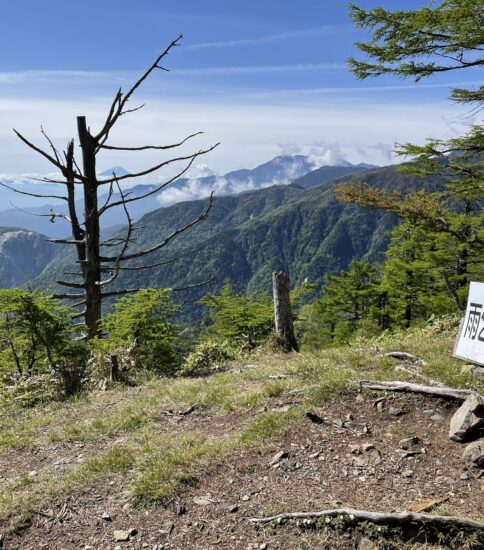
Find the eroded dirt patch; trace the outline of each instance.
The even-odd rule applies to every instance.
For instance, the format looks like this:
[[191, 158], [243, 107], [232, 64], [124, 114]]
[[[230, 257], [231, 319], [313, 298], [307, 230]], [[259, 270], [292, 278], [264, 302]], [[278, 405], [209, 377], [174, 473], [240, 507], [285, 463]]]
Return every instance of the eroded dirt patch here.
[[[183, 486], [177, 495], [168, 502], [144, 509], [133, 508], [128, 501], [129, 476], [103, 483], [84, 493], [73, 495], [35, 516], [30, 527], [18, 534], [9, 536], [4, 548], [11, 549], [137, 548], [162, 549], [264, 549], [357, 548], [359, 535], [300, 528], [294, 525], [258, 527], [249, 523], [248, 518], [292, 511], [307, 511], [342, 506], [380, 511], [400, 511], [426, 499], [446, 497], [445, 509], [455, 515], [484, 517], [484, 480], [464, 469], [461, 459], [463, 446], [449, 441], [447, 435], [449, 420], [457, 406], [444, 401], [414, 396], [388, 396], [383, 408], [374, 405], [378, 396], [347, 394], [310, 411], [322, 419], [324, 423], [316, 423], [304, 416], [283, 435], [274, 437], [253, 448], [241, 448], [212, 462], [195, 483]], [[189, 432], [195, 429], [217, 436], [240, 429], [253, 415], [218, 415], [185, 417], [182, 421], [169, 419], [162, 425], [171, 433]], [[113, 531], [135, 529], [126, 542], [115, 542]]]

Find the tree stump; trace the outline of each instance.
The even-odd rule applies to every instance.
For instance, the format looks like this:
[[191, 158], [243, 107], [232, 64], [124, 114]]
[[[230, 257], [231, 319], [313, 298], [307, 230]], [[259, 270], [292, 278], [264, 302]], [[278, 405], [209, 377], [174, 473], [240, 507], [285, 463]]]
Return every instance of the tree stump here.
[[294, 332], [289, 290], [289, 278], [287, 274], [283, 272], [273, 272], [273, 292], [274, 306], [275, 328], [276, 333], [281, 339], [281, 347], [286, 351], [298, 351], [298, 346]]

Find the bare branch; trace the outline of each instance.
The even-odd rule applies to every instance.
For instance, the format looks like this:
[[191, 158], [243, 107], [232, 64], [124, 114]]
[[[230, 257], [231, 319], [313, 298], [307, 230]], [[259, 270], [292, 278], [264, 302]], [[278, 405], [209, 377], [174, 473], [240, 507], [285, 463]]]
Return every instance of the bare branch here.
[[[195, 161], [196, 157], [193, 157], [189, 162], [186, 167], [174, 176], [169, 180], [159, 185], [150, 191], [144, 194], [127, 199], [123, 202], [125, 204], [141, 200], [158, 193], [164, 188], [177, 180], [181, 177], [188, 171]], [[104, 207], [104, 210], [100, 211], [100, 216], [107, 210], [114, 207], [121, 205], [122, 204], [121, 200], [110, 204]]]
[[41, 127], [41, 133], [42, 133], [49, 144], [57, 162], [61, 165], [62, 165], [59, 154], [52, 141], [49, 137], [44, 130], [42, 126]]
[[83, 289], [85, 289], [85, 284], [81, 283], [70, 282], [68, 281], [57, 280], [56, 283], [60, 285], [60, 286], [64, 286], [72, 288]]
[[73, 239], [48, 239], [48, 243], [49, 242], [57, 244], [70, 244], [77, 245], [85, 243], [83, 242], [85, 241], [80, 241]]
[[158, 150], [166, 150], [179, 147], [186, 143], [189, 140], [194, 137], [200, 135], [204, 135], [201, 131], [190, 135], [178, 143], [164, 146], [150, 146], [130, 147], [114, 146], [102, 145], [101, 148], [109, 150], [128, 151]]
[[0, 185], [10, 190], [19, 194], [25, 195], [37, 198], [49, 198], [63, 200], [67, 201], [68, 199], [66, 196], [38, 194], [24, 191], [22, 191], [16, 188], [10, 186], [0, 181]]
[[111, 106], [106, 122], [100, 132], [95, 136], [95, 140], [101, 143], [101, 141], [106, 139], [112, 127], [122, 114], [125, 106], [133, 94], [149, 76], [154, 70], [163, 68], [159, 66], [160, 61], [169, 54], [172, 49], [177, 46], [182, 38], [181, 33], [176, 39], [172, 41], [164, 51], [159, 55], [155, 61], [142, 75], [134, 84], [123, 97], [121, 88], [116, 95]]
[[179, 292], [201, 287], [216, 281], [218, 279], [214, 277], [214, 278], [209, 279], [200, 283], [193, 284], [184, 286], [185, 287], [170, 288], [166, 290], [168, 290], [172, 292]]
[[109, 297], [118, 296], [126, 294], [140, 292], [138, 291], [143, 290], [140, 288], [135, 288], [131, 289], [126, 289], [122, 290], [112, 291], [105, 293], [101, 294], [103, 299]]
[[108, 279], [99, 282], [99, 286], [102, 287], [106, 286], [110, 284], [119, 276], [120, 268], [120, 262], [122, 257], [125, 253], [131, 241], [131, 237], [133, 230], [133, 226], [132, 221], [124, 201], [124, 195], [122, 190], [117, 179], [116, 180], [116, 184], [118, 188], [119, 193], [122, 199], [122, 204], [127, 220], [128, 224], [127, 229], [127, 233], [124, 242], [118, 255], [115, 261], [112, 274]]
[[29, 211], [16, 206], [16, 205], [11, 202], [10, 201], [10, 205], [17, 210], [30, 215], [32, 216], [41, 217], [47, 217], [51, 219], [49, 220], [53, 223], [55, 222], [55, 218], [59, 218], [64, 219], [69, 222], [71, 221], [68, 216], [62, 213], [55, 213], [51, 208], [51, 212], [48, 214], [42, 214]]
[[17, 130], [13, 129], [14, 132], [17, 136], [22, 141], [28, 146], [35, 151], [45, 158], [60, 170], [62, 171], [64, 167], [62, 163], [59, 162], [53, 157], [40, 148], [35, 145], [28, 140], [21, 134]]
[[292, 519], [300, 519], [349, 516], [353, 520], [361, 522], [366, 521], [377, 524], [397, 525], [406, 527], [417, 524], [417, 525], [430, 526], [438, 528], [457, 528], [466, 530], [481, 531], [484, 529], [484, 523], [464, 518], [452, 516], [443, 516], [428, 514], [422, 514], [410, 512], [388, 513], [383, 513], [347, 508], [337, 508], [314, 512], [303, 512], [285, 513], [274, 516], [262, 518], [250, 518], [250, 522], [264, 524], [277, 521], [279, 522]]
[[[72, 315], [71, 314], [71, 319], [75, 319], [79, 318], [84, 317], [86, 313], [86, 309], [85, 309], [80, 312], [76, 313]], [[77, 326], [84, 326], [84, 323], [82, 323]]]
[[117, 257], [100, 257], [101, 261], [106, 262], [110, 262], [118, 260], [121, 261], [125, 261], [141, 257], [156, 251], [162, 248], [178, 235], [186, 231], [201, 221], [207, 218], [210, 211], [213, 205], [213, 191], [209, 198], [209, 202], [207, 208], [194, 220], [182, 227], [174, 231], [167, 237], [164, 240], [150, 248], [129, 255], [125, 255], [119, 258]]
[[183, 156], [171, 159], [170, 159], [143, 171], [136, 173], [131, 173], [104, 180], [99, 180], [98, 183], [100, 185], [108, 184], [116, 180], [118, 181], [140, 177], [147, 175], [156, 171], [166, 166], [175, 162], [187, 160], [195, 159], [200, 156], [208, 153], [214, 150], [219, 144], [219, 142], [209, 148], [197, 152], [187, 156]]
[[75, 293], [77, 294], [72, 293], [68, 293], [64, 294], [60, 293], [53, 294], [53, 298], [58, 299], [84, 299], [86, 294], [82, 293]]

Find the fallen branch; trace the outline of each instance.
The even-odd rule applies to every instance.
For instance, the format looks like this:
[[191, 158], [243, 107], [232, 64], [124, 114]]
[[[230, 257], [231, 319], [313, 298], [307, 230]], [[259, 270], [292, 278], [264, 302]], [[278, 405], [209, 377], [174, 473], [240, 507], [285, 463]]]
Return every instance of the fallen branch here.
[[403, 365], [397, 365], [394, 370], [404, 372], [410, 375], [425, 381], [428, 385], [432, 386], [445, 387], [445, 385], [438, 381], [431, 379], [429, 379], [424, 376], [420, 373], [411, 369], [407, 368]]
[[314, 512], [298, 512], [282, 514], [263, 518], [249, 518], [250, 522], [264, 524], [296, 519], [325, 518], [348, 516], [349, 519], [359, 522], [369, 521], [375, 524], [379, 524], [408, 527], [411, 524], [415, 524], [444, 529], [456, 528], [465, 530], [478, 531], [484, 531], [484, 523], [464, 518], [453, 516], [443, 516], [410, 512], [388, 513], [383, 513], [347, 508], [341, 508], [339, 509], [331, 509]]
[[471, 394], [476, 393], [469, 390], [451, 388], [447, 387], [430, 386], [400, 381], [384, 381], [380, 382], [370, 381], [360, 381], [360, 387], [373, 390], [414, 393], [447, 399], [451, 399], [459, 401], [465, 401]]

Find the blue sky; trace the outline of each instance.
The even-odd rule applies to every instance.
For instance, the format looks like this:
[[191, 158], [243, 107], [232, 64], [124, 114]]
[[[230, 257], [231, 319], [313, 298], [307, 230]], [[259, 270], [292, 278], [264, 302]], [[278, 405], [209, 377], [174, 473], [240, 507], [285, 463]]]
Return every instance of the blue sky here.
[[[60, 146], [75, 133], [75, 115], [86, 114], [94, 127], [101, 122], [110, 98], [119, 86], [125, 88], [178, 33], [184, 33], [183, 45], [171, 54], [166, 63], [171, 73], [156, 73], [137, 98], [148, 106], [124, 121], [113, 137], [118, 143], [131, 144], [170, 142], [194, 131], [206, 130], [197, 146], [222, 141], [221, 146], [192, 171], [192, 176], [254, 166], [280, 153], [312, 154], [321, 164], [342, 157], [354, 162], [366, 161], [382, 164], [392, 161], [391, 149], [396, 141], [421, 141], [430, 136], [446, 137], [460, 133], [469, 121], [447, 101], [449, 84], [479, 82], [478, 72], [451, 73], [416, 84], [388, 77], [362, 82], [349, 73], [344, 62], [355, 51], [353, 43], [365, 35], [354, 30], [347, 16], [347, 3], [339, 0], [247, 0], [243, 2], [215, 0], [196, 1], [192, 0], [85, 0], [81, 2], [18, 0], [3, 3], [0, 43], [0, 174], [49, 172], [49, 166], [20, 144], [10, 131], [13, 126], [35, 139], [41, 123]], [[137, 158], [111, 154], [100, 159], [100, 170], [119, 163], [135, 170], [156, 159], [148, 155]], [[354, 2], [367, 9], [383, 3], [394, 8], [412, 9], [426, 4], [423, 0], [364, 1]]]

